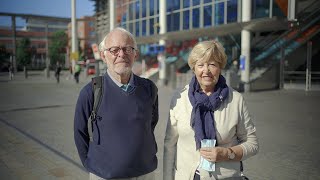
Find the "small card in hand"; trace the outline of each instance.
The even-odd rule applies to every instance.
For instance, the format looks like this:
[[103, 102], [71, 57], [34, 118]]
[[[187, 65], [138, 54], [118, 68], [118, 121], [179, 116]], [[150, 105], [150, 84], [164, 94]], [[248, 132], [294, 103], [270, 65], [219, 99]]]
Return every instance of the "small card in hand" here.
[[[201, 156], [199, 167], [199, 168], [203, 169], [207, 171], [215, 171], [215, 163], [209, 161], [205, 159]], [[215, 147], [216, 141], [215, 139], [205, 139], [201, 140], [201, 147]]]

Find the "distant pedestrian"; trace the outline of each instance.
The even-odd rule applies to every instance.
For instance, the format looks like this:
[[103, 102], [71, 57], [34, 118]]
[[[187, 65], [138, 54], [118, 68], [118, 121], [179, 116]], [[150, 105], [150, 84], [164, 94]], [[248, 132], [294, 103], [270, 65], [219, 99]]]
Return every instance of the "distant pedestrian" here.
[[12, 65], [10, 63], [8, 67], [9, 76], [9, 80], [13, 80], [14, 74], [14, 70]]
[[235, 60], [232, 62], [232, 66], [230, 68], [231, 72], [237, 75], [239, 74], [239, 69], [238, 62], [239, 61]]
[[81, 71], [81, 67], [78, 63], [77, 65], [76, 63], [74, 71], [74, 76], [76, 83], [79, 83], [79, 76]]
[[60, 73], [62, 68], [60, 63], [61, 62], [57, 61], [55, 71], [55, 75], [57, 82], [58, 84], [60, 80]]
[[72, 79], [73, 77], [73, 72], [71, 64], [69, 67], [69, 72], [70, 72], [68, 76], [67, 75], [66, 80]]

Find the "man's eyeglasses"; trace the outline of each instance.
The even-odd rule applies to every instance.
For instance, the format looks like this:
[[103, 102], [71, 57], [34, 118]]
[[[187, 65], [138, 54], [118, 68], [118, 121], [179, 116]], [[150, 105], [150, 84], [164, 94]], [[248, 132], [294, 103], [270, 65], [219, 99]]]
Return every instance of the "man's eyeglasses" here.
[[127, 47], [113, 47], [106, 49], [105, 50], [110, 52], [111, 54], [116, 56], [117, 55], [120, 53], [120, 49], [121, 51], [122, 49], [123, 53], [128, 54], [134, 53], [132, 52], [136, 49], [130, 46], [125, 46]]

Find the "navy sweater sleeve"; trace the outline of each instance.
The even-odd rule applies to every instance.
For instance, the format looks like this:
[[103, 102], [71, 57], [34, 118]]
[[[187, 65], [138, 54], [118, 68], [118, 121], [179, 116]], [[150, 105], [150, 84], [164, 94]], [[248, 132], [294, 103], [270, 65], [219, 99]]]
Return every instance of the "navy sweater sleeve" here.
[[75, 142], [78, 152], [79, 156], [84, 167], [87, 168], [85, 162], [87, 158], [88, 149], [89, 143], [89, 137], [87, 129], [87, 122], [91, 112], [92, 108], [93, 100], [93, 96], [91, 87], [91, 83], [89, 83], [81, 90], [78, 98], [75, 110], [74, 123], [74, 138]]
[[153, 113], [152, 122], [152, 126], [153, 132], [158, 122], [159, 118], [158, 102], [158, 90], [156, 86], [153, 82], [151, 82], [153, 87], [154, 88], [157, 90], [151, 92], [153, 93], [157, 93], [156, 94], [152, 96], [156, 96], [156, 98], [153, 104]]

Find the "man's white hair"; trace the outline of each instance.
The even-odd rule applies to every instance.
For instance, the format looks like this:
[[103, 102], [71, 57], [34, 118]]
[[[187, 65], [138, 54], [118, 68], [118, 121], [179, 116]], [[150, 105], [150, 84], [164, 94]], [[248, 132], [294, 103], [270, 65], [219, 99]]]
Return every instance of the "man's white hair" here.
[[109, 36], [112, 32], [116, 31], [120, 31], [128, 35], [133, 42], [135, 44], [133, 45], [136, 50], [137, 48], [137, 44], [135, 38], [132, 33], [131, 33], [125, 29], [121, 27], [116, 27], [107, 34], [100, 43], [99, 46], [99, 50], [102, 51], [105, 49], [105, 41]]

